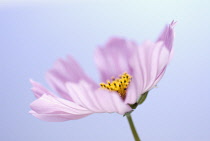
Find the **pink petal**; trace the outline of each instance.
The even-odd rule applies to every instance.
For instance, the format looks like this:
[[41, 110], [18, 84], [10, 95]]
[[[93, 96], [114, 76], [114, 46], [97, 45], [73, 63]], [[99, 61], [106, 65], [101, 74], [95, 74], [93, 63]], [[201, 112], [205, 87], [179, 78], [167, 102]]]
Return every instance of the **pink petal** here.
[[70, 120], [74, 120], [82, 118], [86, 116], [89, 116], [87, 115], [71, 115], [70, 117], [70, 114], [55, 114], [57, 115], [53, 114], [39, 114], [33, 111], [30, 111], [31, 114], [37, 118], [45, 121], [52, 122], [61, 122]]
[[33, 112], [31, 113], [35, 116], [43, 120], [50, 121], [64, 121], [68, 120], [81, 118], [86, 116], [90, 114], [92, 114], [92, 112], [83, 107], [80, 106], [72, 102], [54, 96], [54, 97], [50, 95], [46, 95], [44, 94], [38, 99], [33, 102], [32, 102], [30, 106]]
[[166, 25], [166, 26], [163, 31], [161, 35], [159, 37], [157, 41], [157, 42], [161, 41], [164, 42], [165, 45], [170, 52], [171, 52], [173, 44], [174, 36], [174, 30], [173, 29], [176, 23], [177, 22], [172, 21], [170, 25]]
[[118, 38], [111, 38], [108, 42], [104, 47], [97, 48], [95, 55], [95, 61], [98, 68], [100, 72], [102, 81], [105, 81], [111, 78], [112, 76], [117, 77], [121, 74], [125, 72], [129, 73], [132, 71], [129, 66], [128, 61], [128, 60], [132, 55], [132, 51], [135, 46], [136, 46], [134, 42], [128, 41], [124, 39]]
[[30, 80], [31, 83], [33, 87], [32, 86], [32, 90], [34, 93], [35, 97], [39, 98], [40, 97], [44, 94], [50, 95], [53, 96], [53, 93], [48, 90], [45, 88], [40, 84], [39, 83], [32, 80]]
[[176, 23], [176, 22], [172, 21], [171, 25], [166, 26], [164, 30], [158, 39], [156, 43], [149, 42], [149, 41], [144, 43], [141, 47], [137, 48], [136, 49], [135, 54], [131, 57], [130, 62], [131, 66], [133, 69], [133, 77], [132, 81], [133, 81], [130, 85], [128, 89], [127, 94], [125, 101], [127, 103], [133, 104], [136, 100], [134, 99], [138, 99], [140, 95], [151, 89], [159, 82], [163, 75], [166, 69], [167, 65], [171, 59], [173, 54], [173, 49], [172, 49], [174, 37], [174, 33], [173, 29]]
[[170, 53], [168, 49], [165, 46], [163, 42], [153, 43], [149, 41], [146, 41], [141, 47], [137, 48], [136, 47], [136, 52], [132, 57], [130, 61], [131, 66], [133, 69], [133, 80], [132, 78], [133, 83], [129, 86], [125, 102], [131, 104], [135, 103], [135, 98], [137, 98], [136, 101], [138, 99], [140, 95], [149, 90], [153, 88], [157, 83], [160, 77], [162, 77], [163, 73], [165, 70], [167, 65], [170, 58]]
[[73, 83], [67, 83], [66, 85], [71, 94], [72, 99], [81, 106], [85, 107], [89, 110], [93, 112], [102, 113], [106, 112], [111, 113], [116, 112], [120, 114], [124, 114], [129, 111], [131, 111], [131, 107], [124, 103], [124, 102], [118, 94], [114, 92], [110, 92], [110, 91], [98, 88], [99, 89], [92, 88], [91, 85], [84, 81], [82, 81], [77, 85]]
[[55, 63], [52, 69], [47, 72], [46, 77], [47, 80], [50, 85], [64, 98], [70, 100], [72, 100], [65, 86], [66, 81], [67, 82], [70, 82], [77, 83], [82, 79], [96, 86], [96, 84], [84, 73], [82, 69], [72, 57], [69, 56], [65, 59], [60, 59], [57, 61]]
[[136, 103], [139, 97], [139, 95], [141, 92], [140, 91], [141, 85], [138, 85], [136, 81], [136, 80], [138, 80], [133, 78], [129, 85], [128, 89], [127, 90], [126, 98], [125, 99], [125, 103], [129, 104], [133, 104]]

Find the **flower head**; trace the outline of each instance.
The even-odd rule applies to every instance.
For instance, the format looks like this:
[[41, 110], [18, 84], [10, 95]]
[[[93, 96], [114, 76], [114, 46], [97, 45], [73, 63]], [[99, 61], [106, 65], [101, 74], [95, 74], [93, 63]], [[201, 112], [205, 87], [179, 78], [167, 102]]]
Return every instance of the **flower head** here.
[[167, 25], [162, 33], [156, 42], [147, 41], [139, 46], [135, 42], [119, 38], [111, 38], [106, 45], [97, 48], [95, 55], [95, 61], [100, 73], [102, 83], [98, 84], [96, 83], [86, 75], [82, 69], [73, 58], [69, 56], [65, 59], [59, 59], [54, 65], [52, 69], [48, 71], [46, 77], [49, 84], [61, 97], [57, 96], [37, 82], [30, 80], [33, 86], [32, 89], [37, 98], [38, 99], [31, 103], [31, 114], [40, 119], [48, 121], [62, 121], [78, 119], [94, 113], [111, 113], [115, 112], [123, 115], [128, 112], [132, 111], [131, 105], [135, 104], [144, 93], [152, 89], [159, 81], [162, 77], [171, 58], [172, 54], [172, 47], [174, 35], [173, 27], [176, 23], [172, 21], [171, 25]]

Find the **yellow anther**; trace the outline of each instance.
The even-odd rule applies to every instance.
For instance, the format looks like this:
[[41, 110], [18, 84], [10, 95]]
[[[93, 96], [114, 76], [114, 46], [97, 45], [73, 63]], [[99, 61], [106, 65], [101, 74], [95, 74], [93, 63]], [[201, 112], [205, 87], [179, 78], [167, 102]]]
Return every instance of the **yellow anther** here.
[[130, 82], [132, 78], [129, 74], [125, 73], [121, 75], [117, 78], [112, 77], [111, 79], [112, 79], [111, 83], [108, 79], [107, 82], [107, 84], [103, 83], [100, 83], [101, 88], [107, 89], [111, 91], [115, 91], [119, 93], [120, 96], [124, 99], [125, 99], [127, 88], [128, 87]]

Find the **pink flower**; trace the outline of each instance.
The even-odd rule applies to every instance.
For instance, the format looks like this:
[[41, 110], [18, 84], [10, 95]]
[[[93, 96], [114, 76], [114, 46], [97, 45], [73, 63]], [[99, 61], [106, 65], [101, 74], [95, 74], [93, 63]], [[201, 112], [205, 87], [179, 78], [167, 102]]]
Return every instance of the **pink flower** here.
[[50, 85], [61, 96], [58, 97], [38, 83], [31, 80], [33, 87], [32, 89], [37, 99], [30, 105], [31, 109], [30, 113], [40, 119], [48, 121], [62, 121], [79, 119], [94, 113], [111, 113], [115, 112], [123, 115], [132, 110], [131, 105], [136, 104], [142, 94], [152, 89], [159, 81], [162, 77], [171, 58], [172, 54], [172, 47], [174, 36], [173, 28], [176, 23], [172, 21], [172, 24], [166, 26], [163, 32], [156, 42], [147, 41], [138, 47], [134, 42], [120, 38], [111, 38], [106, 45], [97, 48], [95, 55], [95, 60], [101, 76], [101, 81], [111, 80], [104, 83], [98, 84], [88, 77], [74, 59], [69, 56], [65, 59], [59, 59], [54, 65], [52, 69], [47, 72], [46, 78]]

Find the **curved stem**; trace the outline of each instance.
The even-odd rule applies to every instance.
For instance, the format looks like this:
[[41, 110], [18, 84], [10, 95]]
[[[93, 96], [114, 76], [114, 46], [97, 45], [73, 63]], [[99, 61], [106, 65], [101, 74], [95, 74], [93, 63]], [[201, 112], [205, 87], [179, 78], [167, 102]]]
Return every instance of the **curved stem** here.
[[135, 128], [132, 118], [130, 114], [127, 114], [126, 116], [128, 120], [132, 133], [135, 140], [136, 141], [141, 141]]

